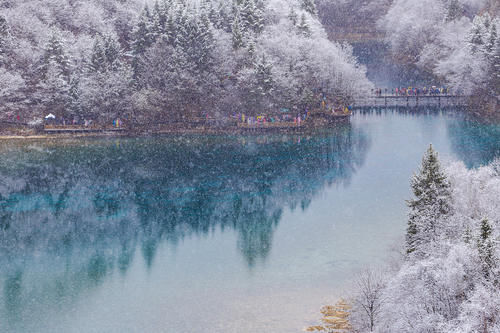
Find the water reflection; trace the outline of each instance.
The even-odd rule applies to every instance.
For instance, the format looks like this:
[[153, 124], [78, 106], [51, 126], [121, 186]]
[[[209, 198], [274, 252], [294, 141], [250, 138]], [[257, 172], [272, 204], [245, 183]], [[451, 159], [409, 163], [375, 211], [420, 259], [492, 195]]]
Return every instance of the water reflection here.
[[500, 125], [493, 123], [489, 123], [482, 120], [464, 121], [457, 120], [449, 122], [448, 129], [448, 134], [450, 138], [451, 146], [453, 150], [462, 161], [470, 168], [490, 163], [496, 157], [500, 156]]
[[396, 115], [400, 119], [412, 119], [425, 118], [430, 120], [430, 122], [426, 122], [420, 131], [430, 138], [437, 129], [434, 127], [438, 126], [436, 119], [445, 119], [445, 127], [451, 148], [457, 159], [464, 162], [468, 168], [473, 168], [488, 164], [500, 155], [500, 127], [497, 121], [491, 121], [471, 116], [465, 108], [445, 108], [433, 106], [426, 106], [424, 107], [373, 107], [359, 108], [355, 110], [355, 115], [369, 117], [371, 120], [374, 117], [386, 117], [389, 115]]
[[3, 285], [3, 297], [7, 317], [13, 320], [34, 302], [46, 303], [48, 298], [63, 306], [77, 295], [103, 282], [113, 271], [125, 276], [138, 251], [149, 269], [155, 264], [155, 255], [160, 244], [175, 244], [186, 236], [206, 235], [217, 229], [234, 231], [238, 234], [236, 246], [250, 268], [265, 260], [272, 248], [273, 234], [286, 207], [305, 210], [315, 195], [326, 186], [343, 186], [348, 184], [355, 171], [362, 165], [370, 142], [363, 132], [346, 124], [328, 132], [297, 135], [272, 135], [244, 137], [229, 136], [70, 141], [63, 143], [4, 144], [1, 148], [0, 173], [0, 281]]

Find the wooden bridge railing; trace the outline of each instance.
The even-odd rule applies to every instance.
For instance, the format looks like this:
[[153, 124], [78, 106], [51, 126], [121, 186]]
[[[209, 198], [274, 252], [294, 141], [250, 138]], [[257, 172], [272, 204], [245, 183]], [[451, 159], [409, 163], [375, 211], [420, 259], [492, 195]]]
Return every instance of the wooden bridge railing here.
[[378, 95], [368, 96], [361, 99], [357, 99], [353, 105], [356, 107], [383, 106], [405, 106], [436, 105], [440, 107], [443, 106], [461, 106], [466, 104], [466, 101], [469, 96], [456, 94], [414, 95], [394, 95], [390, 94], [384, 95]]

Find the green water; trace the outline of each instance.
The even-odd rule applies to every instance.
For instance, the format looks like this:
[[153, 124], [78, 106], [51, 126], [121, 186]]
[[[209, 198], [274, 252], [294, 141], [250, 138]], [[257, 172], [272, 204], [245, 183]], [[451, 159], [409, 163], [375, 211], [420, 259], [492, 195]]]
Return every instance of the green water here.
[[377, 112], [355, 113], [351, 122], [332, 129], [292, 135], [275, 134], [254, 136], [199, 136], [15, 142], [0, 142], [0, 332], [297, 332], [317, 319], [319, 306], [333, 301], [347, 289], [353, 273], [363, 267], [382, 263], [392, 245], [400, 241], [405, 229], [405, 198], [409, 197], [409, 180], [428, 144], [432, 142], [444, 163], [458, 159], [474, 168], [500, 156], [500, 126], [474, 123], [454, 114], [421, 110], [420, 113]]

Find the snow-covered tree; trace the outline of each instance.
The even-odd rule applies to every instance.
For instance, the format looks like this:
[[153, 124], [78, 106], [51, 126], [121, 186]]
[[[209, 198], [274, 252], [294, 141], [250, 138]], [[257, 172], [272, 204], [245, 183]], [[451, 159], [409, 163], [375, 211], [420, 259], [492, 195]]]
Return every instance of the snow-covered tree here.
[[447, 0], [425, 0], [409, 2], [404, 0], [396, 0], [391, 3], [387, 12], [379, 22], [379, 27], [386, 32], [387, 41], [391, 46], [392, 53], [396, 58], [415, 65], [445, 80], [448, 86], [457, 92], [494, 99], [499, 95], [491, 92], [495, 90], [490, 79], [496, 75], [490, 64], [492, 60], [493, 44], [498, 27], [498, 9], [491, 1]]
[[151, 15], [148, 6], [146, 5], [140, 15], [137, 24], [134, 29], [132, 36], [132, 48], [134, 56], [139, 56], [143, 54], [146, 50], [152, 44], [151, 21]]
[[[98, 105], [122, 105], [118, 100], [125, 90], [139, 102], [123, 105], [124, 109], [147, 115], [149, 111], [137, 109], [153, 106], [174, 107], [180, 112], [202, 108], [221, 115], [231, 112], [236, 105], [246, 107], [251, 100], [259, 106], [261, 112], [274, 112], [281, 106], [303, 108], [314, 102], [312, 91], [320, 86], [328, 86], [332, 95], [337, 92], [350, 96], [370, 88], [363, 68], [356, 63], [349, 51], [328, 40], [325, 32], [314, 12], [314, 1], [254, 0], [229, 1], [223, 0], [149, 0], [114, 0], [83, 2], [68, 0], [25, 0], [0, 7], [0, 14], [10, 26], [0, 31], [9, 31], [9, 47], [5, 48], [4, 39], [0, 39], [0, 51], [10, 73], [25, 80], [28, 102], [32, 105], [40, 105], [50, 80], [52, 89], [58, 86], [54, 74], [58, 71], [68, 87], [59, 86], [67, 97], [72, 96], [76, 86], [69, 83], [77, 78], [79, 100], [83, 110], [97, 116]], [[255, 72], [263, 54], [272, 69], [272, 90], [261, 77], [266, 71]], [[171, 82], [160, 81], [150, 68], [165, 74], [161, 66], [173, 70], [166, 77], [172, 78]], [[286, 8], [297, 8], [296, 28], [291, 28]], [[111, 81], [117, 86], [119, 93], [106, 95], [98, 90], [111, 86]], [[108, 119], [108, 112], [115, 113], [115, 107], [105, 106], [101, 108], [103, 119]], [[37, 113], [40, 108], [22, 108], [27, 113]], [[70, 104], [61, 99], [60, 109], [69, 108]], [[168, 57], [162, 62], [155, 58], [161, 54]], [[132, 83], [129, 76], [130, 66], [133, 70]], [[51, 79], [44, 83], [49, 71]], [[196, 100], [203, 106], [193, 106]], [[55, 40], [48, 31], [54, 31]], [[354, 83], [359, 89], [351, 89]]]
[[463, 16], [464, 13], [463, 4], [458, 1], [460, 0], [451, 0], [448, 5], [447, 8], [446, 21], [452, 21], [459, 18]]
[[[403, 255], [400, 263], [385, 268], [386, 273], [379, 285], [383, 288], [377, 293], [382, 301], [376, 304], [379, 305], [373, 331], [379, 332], [496, 332], [500, 327], [500, 292], [498, 275], [500, 277], [498, 238], [500, 234], [500, 213], [498, 209], [500, 194], [500, 161], [496, 160], [489, 165], [474, 169], [467, 169], [463, 163], [450, 164], [442, 174], [446, 174], [449, 184], [445, 192], [450, 194], [448, 221], [450, 229], [433, 242], [421, 243], [419, 249], [427, 256]], [[372, 294], [365, 284], [355, 286], [351, 302], [354, 306], [350, 317], [354, 332], [367, 332], [371, 330], [365, 307], [357, 305], [359, 301]]]
[[102, 44], [101, 38], [96, 38], [93, 45], [92, 52], [89, 64], [90, 69], [95, 71], [99, 71], [105, 68], [106, 58], [103, 45]]
[[9, 43], [10, 37], [9, 28], [7, 23], [4, 17], [0, 15], [0, 66], [5, 65], [6, 59], [7, 48]]
[[445, 218], [450, 214], [451, 207], [450, 186], [446, 176], [442, 170], [436, 153], [431, 145], [428, 149], [423, 158], [421, 167], [418, 173], [413, 176], [411, 182], [411, 187], [413, 192], [414, 198], [407, 201], [408, 207], [410, 208], [407, 233], [406, 238], [408, 254], [415, 253], [421, 255], [429, 243], [437, 240]]
[[472, 54], [475, 54], [481, 51], [486, 41], [487, 31], [485, 24], [484, 26], [485, 21], [482, 16], [477, 15], [474, 19], [472, 23], [472, 27], [468, 39], [469, 43]]
[[237, 16], [233, 21], [232, 28], [232, 41], [233, 49], [237, 50], [241, 48], [245, 45], [243, 35], [240, 24], [240, 20]]
[[265, 55], [262, 56], [259, 60], [255, 65], [255, 75], [257, 79], [257, 87], [258, 91], [261, 96], [267, 96], [271, 94], [274, 88], [272, 73], [272, 66], [266, 59]]
[[301, 16], [300, 22], [297, 26], [297, 28], [300, 34], [306, 37], [309, 37], [311, 32], [310, 29], [310, 28], [307, 22], [306, 16], [307, 15], [303, 14]]
[[298, 15], [294, 7], [292, 5], [289, 10], [288, 18], [293, 26], [296, 26], [298, 22]]
[[52, 68], [52, 75], [63, 76], [68, 80], [70, 69], [70, 59], [66, 52], [64, 43], [61, 38], [58, 34], [53, 32], [45, 47], [42, 62], [41, 70], [44, 75]]
[[481, 263], [482, 269], [485, 279], [489, 280], [493, 278], [497, 280], [496, 283], [499, 283], [500, 281], [498, 276], [494, 276], [495, 267], [497, 264], [497, 258], [495, 258], [495, 252], [494, 241], [492, 238], [492, 229], [490, 224], [487, 218], [481, 220], [480, 228], [480, 232], [477, 241], [477, 246]]
[[301, 0], [302, 3], [301, 4], [302, 9], [303, 9], [310, 14], [315, 16], [318, 14], [317, 11], [316, 5], [314, 0]]

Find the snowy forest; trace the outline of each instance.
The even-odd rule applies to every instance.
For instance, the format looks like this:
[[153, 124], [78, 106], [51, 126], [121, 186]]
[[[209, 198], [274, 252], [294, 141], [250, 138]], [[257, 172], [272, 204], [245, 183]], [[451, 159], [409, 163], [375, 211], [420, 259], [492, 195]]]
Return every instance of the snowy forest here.
[[235, 1], [213, 0], [160, 0], [156, 1], [128, 0], [85, 1], [73, 0], [7, 0], [0, 3], [0, 87], [1, 111], [21, 114], [22, 121], [31, 122], [48, 112], [64, 117], [108, 120], [120, 117], [140, 122], [179, 119], [191, 116], [213, 116], [232, 115], [243, 108], [247, 114], [263, 111], [271, 112], [283, 108], [300, 111], [313, 104], [318, 93], [350, 100], [372, 88], [365, 76], [366, 69], [357, 63], [350, 46], [330, 41], [318, 18], [317, 9], [313, 0], [241, 0]]
[[500, 39], [499, 35], [500, 21], [499, 17], [500, 7], [499, 2], [495, 0], [429, 0], [413, 1], [395, 0], [378, 22], [380, 28], [385, 32], [386, 40], [389, 45], [394, 56], [402, 61], [416, 65], [420, 68], [439, 77], [452, 87], [455, 91], [467, 94], [475, 94], [495, 99], [500, 95]]
[[431, 146], [423, 158], [421, 167], [411, 180], [412, 197], [407, 203], [409, 209], [405, 248], [392, 258], [383, 272], [379, 269], [369, 269], [359, 274], [351, 300], [353, 307], [350, 320], [355, 332], [500, 332], [500, 309], [500, 252], [499, 241], [500, 237], [498, 201], [500, 194], [500, 160], [495, 160], [490, 165], [470, 170], [460, 161], [443, 168], [440, 164], [437, 154]]
[[333, 38], [347, 39], [358, 38], [360, 34], [370, 38], [383, 39], [388, 46], [395, 62], [417, 67], [421, 71], [429, 74], [448, 86], [455, 92], [468, 95], [477, 95], [481, 97], [477, 103], [482, 104], [485, 100], [498, 99], [500, 92], [500, 40], [499, 36], [500, 24], [500, 2], [496, 0], [428, 0], [411, 1], [399, 0], [318, 0], [317, 4], [320, 12], [320, 17], [329, 35]]

